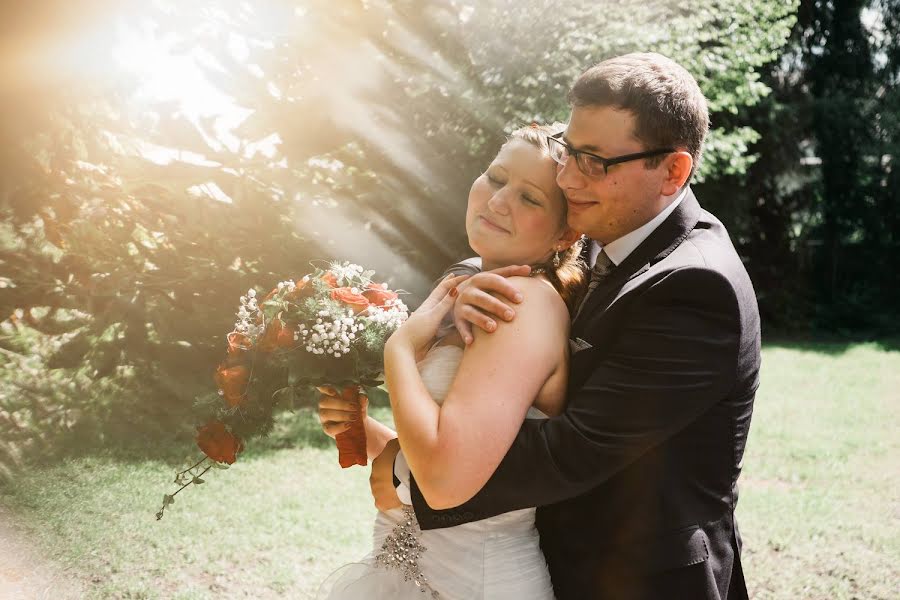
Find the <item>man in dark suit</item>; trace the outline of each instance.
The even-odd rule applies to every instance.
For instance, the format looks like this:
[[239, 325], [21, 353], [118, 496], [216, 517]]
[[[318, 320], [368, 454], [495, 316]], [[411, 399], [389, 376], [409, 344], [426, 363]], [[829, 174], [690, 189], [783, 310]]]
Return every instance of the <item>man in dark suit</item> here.
[[[712, 599], [747, 598], [740, 559], [740, 538], [734, 516], [737, 486], [761, 364], [759, 318], [753, 287], [722, 223], [700, 207], [688, 184], [701, 155], [708, 124], [707, 104], [693, 77], [673, 61], [656, 54], [634, 54], [607, 60], [583, 73], [568, 95], [573, 109], [566, 130], [550, 140], [550, 152], [559, 164], [557, 181], [569, 200], [569, 224], [592, 239], [588, 259], [592, 267], [589, 289], [573, 321], [567, 409], [562, 415], [546, 420], [527, 420], [494, 475], [481, 490], [450, 490], [424, 498], [412, 478], [410, 495], [422, 529], [455, 525], [530, 506], [538, 506], [537, 524], [558, 599], [683, 598]], [[471, 339], [470, 324], [492, 332], [508, 308], [515, 309], [515, 288], [496, 272], [475, 274], [460, 290], [455, 316], [464, 338]], [[398, 448], [393, 442], [373, 464], [373, 487], [379, 507], [392, 504], [377, 481], [391, 470]]]

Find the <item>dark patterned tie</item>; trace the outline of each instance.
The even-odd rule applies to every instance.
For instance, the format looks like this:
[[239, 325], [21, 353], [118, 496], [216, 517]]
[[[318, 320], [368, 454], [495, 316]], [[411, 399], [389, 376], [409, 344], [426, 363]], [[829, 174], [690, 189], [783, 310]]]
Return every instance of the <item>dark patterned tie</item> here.
[[591, 271], [591, 275], [587, 291], [579, 306], [575, 316], [577, 318], [580, 314], [590, 296], [601, 283], [612, 273], [616, 266], [602, 249], [596, 259], [595, 265]]

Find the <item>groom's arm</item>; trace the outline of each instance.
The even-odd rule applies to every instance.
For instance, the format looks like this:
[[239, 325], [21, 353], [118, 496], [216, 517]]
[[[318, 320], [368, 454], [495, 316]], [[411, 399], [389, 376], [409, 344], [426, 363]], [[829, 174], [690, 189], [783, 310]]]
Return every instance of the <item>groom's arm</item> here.
[[[522, 271], [522, 267], [513, 266], [495, 270], [485, 275], [495, 278], [492, 286], [482, 284], [475, 287], [485, 289], [493, 289], [499, 294], [507, 296], [510, 301], [515, 302], [518, 291], [514, 286], [505, 282], [505, 278], [510, 276], [527, 274], [528, 271]], [[409, 484], [411, 476], [410, 471], [401, 450], [394, 463], [393, 470], [393, 482], [401, 502], [409, 503]], [[454, 264], [446, 269], [432, 287], [435, 287], [449, 275], [467, 275], [474, 276], [482, 273], [482, 262], [480, 257], [473, 257]], [[492, 296], [488, 296], [486, 300], [492, 304], [482, 305], [486, 312], [477, 316], [487, 319], [486, 313], [492, 311], [499, 314], [499, 307], [507, 307]], [[453, 314], [447, 316], [442, 328], [452, 326]], [[460, 331], [464, 339], [468, 343], [466, 331]], [[388, 504], [393, 502], [389, 499], [382, 499]], [[469, 304], [476, 304], [470, 300]], [[457, 324], [463, 319], [459, 318]], [[479, 291], [477, 293], [487, 295]], [[508, 321], [514, 317], [508, 317]]]
[[526, 276], [530, 274], [530, 267], [525, 265], [512, 265], [485, 272], [481, 270], [481, 259], [477, 257], [465, 260], [450, 267], [434, 285], [450, 274], [457, 275], [463, 274], [471, 276], [459, 285], [459, 297], [452, 312], [452, 322], [467, 346], [473, 341], [472, 326], [477, 327], [489, 332], [493, 332], [496, 326], [492, 319], [498, 318], [511, 322], [515, 316], [515, 311], [512, 307], [523, 300], [520, 290], [506, 279], [515, 276]]
[[516, 509], [550, 504], [585, 493], [600, 484], [699, 417], [715, 403], [725, 397], [735, 384], [740, 335], [740, 323], [736, 297], [728, 281], [718, 273], [694, 268], [670, 272], [641, 293], [627, 309], [633, 318], [624, 318], [620, 329], [606, 347], [596, 349], [598, 359], [586, 383], [570, 397], [564, 414], [547, 420], [526, 420], [509, 451], [487, 484], [480, 490], [451, 491], [444, 497], [427, 499], [432, 506], [449, 509], [437, 510], [430, 508], [413, 480], [411, 484], [413, 503], [422, 528], [442, 527], [485, 518]]

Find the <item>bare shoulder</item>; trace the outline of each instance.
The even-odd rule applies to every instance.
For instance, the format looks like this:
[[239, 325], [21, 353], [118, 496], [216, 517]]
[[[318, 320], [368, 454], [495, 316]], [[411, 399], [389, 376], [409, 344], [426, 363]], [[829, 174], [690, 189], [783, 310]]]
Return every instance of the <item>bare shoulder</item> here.
[[518, 276], [510, 278], [510, 282], [520, 289], [525, 299], [517, 307], [517, 313], [533, 313], [542, 314], [546, 319], [548, 315], [546, 311], [552, 311], [554, 315], [563, 317], [568, 320], [568, 310], [562, 298], [556, 289], [545, 279], [538, 277], [525, 277]]
[[[499, 322], [498, 331], [489, 336], [480, 336], [495, 338], [518, 338], [522, 336], [544, 336], [551, 332], [567, 332], [570, 324], [570, 315], [563, 299], [552, 285], [547, 280], [537, 277], [522, 277], [516, 276], [509, 279], [512, 284], [520, 290], [523, 296], [523, 302], [513, 305], [516, 315], [512, 322]], [[475, 328], [477, 337], [479, 328]]]
[[480, 355], [509, 357], [520, 362], [529, 357], [534, 358], [542, 368], [555, 364], [553, 360], [557, 357], [556, 344], [549, 341], [558, 338], [567, 339], [570, 325], [570, 316], [564, 301], [554, 287], [546, 279], [535, 277], [509, 277], [510, 282], [522, 293], [523, 301], [514, 305], [515, 318], [508, 322], [498, 320], [497, 330], [489, 334], [477, 327], [473, 328], [475, 343], [466, 348], [466, 352], [473, 350]]

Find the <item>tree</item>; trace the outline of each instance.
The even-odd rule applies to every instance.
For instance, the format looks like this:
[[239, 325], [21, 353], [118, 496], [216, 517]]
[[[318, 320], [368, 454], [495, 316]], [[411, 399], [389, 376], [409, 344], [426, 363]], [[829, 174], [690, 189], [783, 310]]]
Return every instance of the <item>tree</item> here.
[[[0, 235], [0, 308], [8, 318], [2, 344], [8, 371], [0, 411], [17, 426], [36, 427], [41, 418], [21, 390], [20, 361], [40, 355], [37, 373], [51, 381], [78, 381], [78, 396], [44, 400], [65, 410], [67, 424], [92, 415], [136, 425], [179, 423], [195, 398], [212, 390], [210, 375], [221, 353], [240, 293], [300, 273], [315, 258], [353, 259], [376, 269], [393, 285], [422, 293], [442, 267], [467, 253], [462, 220], [469, 185], [502, 143], [505, 132], [522, 123], [566, 119], [565, 91], [580, 71], [603, 58], [634, 50], [656, 50], [674, 57], [696, 75], [710, 100], [715, 126], [702, 176], [708, 180], [742, 173], [753, 161], [746, 148], [757, 136], [750, 126], [733, 119], [769, 93], [758, 69], [774, 60], [792, 27], [794, 3], [724, 0], [683, 4], [624, 0], [603, 3], [493, 0], [472, 7], [453, 0], [336, 3], [320, 1], [230, 5], [203, 0], [187, 4], [157, 3], [138, 8], [100, 1], [74, 8], [58, 1], [36, 16], [15, 4], [3, 7], [0, 22], [16, 23], [13, 47], [32, 48], [31, 37], [72, 38], [67, 24], [116, 23], [122, 41], [149, 40], [151, 51], [126, 56], [132, 67], [82, 70], [98, 60], [96, 54], [71, 61], [69, 71], [47, 70], [48, 76], [6, 86], [0, 136], [3, 229]], [[218, 114], [186, 97], [148, 98], [145, 89], [167, 73], [148, 68], [165, 57], [169, 70], [191, 65], [183, 87], [209, 81], [208, 100], [231, 107]], [[116, 51], [117, 37], [110, 35], [93, 41], [106, 55]], [[106, 379], [123, 387], [113, 398], [97, 383]], [[60, 15], [49, 34], [47, 13]]]
[[775, 92], [736, 119], [761, 134], [751, 147], [759, 159], [744, 176], [719, 178], [706, 196], [735, 199], [732, 233], [757, 285], [761, 310], [769, 329], [843, 332], [857, 335], [884, 334], [896, 331], [897, 281], [897, 215], [900, 199], [890, 181], [895, 180], [898, 132], [896, 96], [897, 64], [888, 58], [896, 52], [896, 2], [801, 2], [797, 22], [784, 53], [764, 69], [766, 82]]

